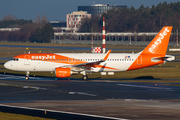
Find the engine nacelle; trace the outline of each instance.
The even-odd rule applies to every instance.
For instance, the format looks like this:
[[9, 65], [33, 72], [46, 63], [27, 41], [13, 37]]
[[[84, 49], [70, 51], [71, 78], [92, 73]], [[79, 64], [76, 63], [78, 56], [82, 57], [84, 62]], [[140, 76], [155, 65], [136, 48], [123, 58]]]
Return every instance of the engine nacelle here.
[[60, 78], [64, 78], [72, 76], [71, 75], [71, 68], [57, 68], [56, 67], [55, 72], [56, 77]]

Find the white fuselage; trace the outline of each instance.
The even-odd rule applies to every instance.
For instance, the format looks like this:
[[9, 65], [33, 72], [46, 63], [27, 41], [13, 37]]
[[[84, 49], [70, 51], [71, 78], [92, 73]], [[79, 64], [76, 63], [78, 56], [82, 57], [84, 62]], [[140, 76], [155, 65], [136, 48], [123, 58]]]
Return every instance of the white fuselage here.
[[36, 53], [24, 54], [18, 55], [13, 58], [13, 60], [6, 62], [4, 66], [8, 69], [18, 71], [25, 71], [27, 72], [26, 79], [29, 79], [29, 72], [42, 72], [55, 71], [56, 77], [62, 78], [66, 77], [70, 77], [71, 75], [79, 73], [83, 74], [83, 79], [86, 80], [87, 78], [86, 73], [91, 72], [111, 72], [126, 71], [138, 69], [147, 67], [155, 65], [161, 64], [167, 61], [171, 61], [175, 59], [175, 57], [170, 55], [166, 55], [166, 53], [170, 37], [171, 36], [172, 26], [164, 26], [161, 30], [155, 37], [148, 45], [144, 50], [140, 52], [135, 54], [133, 52], [132, 54], [128, 53], [111, 53], [111, 49], [105, 54], [101, 53], [97, 54], [93, 53]]
[[[18, 58], [18, 60], [13, 60], [6, 62], [4, 66], [9, 69], [11, 70], [20, 71], [33, 71], [44, 72], [53, 71], [58, 67], [62, 67], [71, 65], [75, 65], [77, 64], [77, 60], [87, 62], [93, 62], [101, 60], [105, 55], [106, 54], [98, 53], [100, 54], [88, 53], [64, 53], [66, 54], [60, 53], [54, 53], [57, 55], [65, 56], [69, 58], [74, 58], [74, 60], [70, 60], [61, 58], [55, 59], [57, 58], [53, 58], [49, 60], [45, 60], [39, 59], [38, 60], [32, 59], [28, 59]], [[139, 53], [134, 54], [118, 53], [111, 53], [108, 58], [105, 62], [100, 63], [101, 66], [107, 66], [107, 68], [99, 67], [91, 67], [91, 69], [86, 69], [87, 72], [99, 72], [108, 71], [106, 72], [115, 71], [126, 71], [132, 64], [137, 58], [139, 55]], [[141, 62], [143, 61], [139, 61], [139, 63]]]

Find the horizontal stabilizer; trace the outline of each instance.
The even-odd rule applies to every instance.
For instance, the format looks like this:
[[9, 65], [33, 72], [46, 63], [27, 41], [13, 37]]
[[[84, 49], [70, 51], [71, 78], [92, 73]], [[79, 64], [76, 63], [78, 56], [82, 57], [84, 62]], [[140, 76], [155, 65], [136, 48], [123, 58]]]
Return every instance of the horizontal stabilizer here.
[[152, 62], [156, 62], [163, 61], [167, 62], [175, 60], [175, 56], [169, 55], [164, 56], [166, 57], [156, 57], [151, 59]]

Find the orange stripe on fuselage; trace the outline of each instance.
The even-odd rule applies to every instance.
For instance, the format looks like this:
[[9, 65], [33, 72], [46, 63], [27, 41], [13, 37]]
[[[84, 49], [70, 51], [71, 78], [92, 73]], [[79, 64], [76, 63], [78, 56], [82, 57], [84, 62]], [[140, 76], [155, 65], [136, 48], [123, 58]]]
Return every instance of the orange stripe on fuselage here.
[[[88, 62], [76, 59], [77, 58], [72, 58], [65, 56], [59, 55], [52, 53], [31, 53], [29, 54], [23, 54], [13, 57], [16, 58], [27, 59], [41, 61], [51, 62], [56, 63], [60, 63], [74, 65], [86, 63], [88, 63]], [[117, 69], [105, 66], [99, 65], [95, 65], [91, 66], [87, 65], [83, 65], [88, 67], [103, 68], [117, 70], [119, 69]], [[29, 56], [28, 58], [26, 57]]]
[[[127, 71], [138, 69], [147, 67], [155, 65], [161, 64], [165, 61], [163, 60], [156, 62], [152, 62], [151, 60], [152, 58], [161, 57], [165, 57], [161, 55], [147, 55], [149, 54], [145, 55], [140, 54], [138, 57], [128, 69]], [[142, 59], [142, 61], [141, 62], [137, 61], [139, 60]], [[140, 63], [142, 64], [139, 64]]]
[[76, 58], [72, 58], [64, 56], [51, 53], [33, 53], [29, 54], [23, 54], [13, 57], [16, 58], [27, 59], [27, 56], [29, 56], [29, 59], [32, 60], [37, 60], [51, 62], [57, 63], [72, 64], [72, 65], [86, 63], [86, 62], [79, 60], [74, 59]]
[[[162, 59], [160, 61], [156, 62], [151, 61], [152, 58], [165, 57], [165, 56], [167, 49], [171, 33], [172, 29], [172, 26], [164, 26], [160, 31], [148, 45], [142, 52], [138, 57], [128, 69], [127, 71], [132, 70], [138, 69], [151, 66], [159, 64], [161, 64], [165, 61]], [[139, 60], [141, 59], [142, 56], [142, 63], [140, 64]]]

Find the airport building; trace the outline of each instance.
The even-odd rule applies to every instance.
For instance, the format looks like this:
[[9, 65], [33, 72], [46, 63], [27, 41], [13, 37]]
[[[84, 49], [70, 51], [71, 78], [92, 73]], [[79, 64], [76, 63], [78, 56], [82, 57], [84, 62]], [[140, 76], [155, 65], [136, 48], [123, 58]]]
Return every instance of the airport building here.
[[66, 27], [69, 28], [78, 29], [80, 27], [82, 20], [87, 18], [91, 18], [91, 14], [89, 14], [85, 11], [76, 11], [78, 12], [74, 12], [70, 14], [67, 14], [66, 17]]
[[116, 5], [102, 4], [94, 4], [96, 5], [86, 6], [78, 6], [78, 11], [87, 11], [88, 14], [94, 15], [98, 15], [108, 11], [109, 10], [119, 8], [123, 8], [128, 6], [124, 5]]
[[66, 22], [62, 21], [63, 22], [57, 21], [52, 21], [48, 22], [53, 26], [51, 27], [66, 27]]

